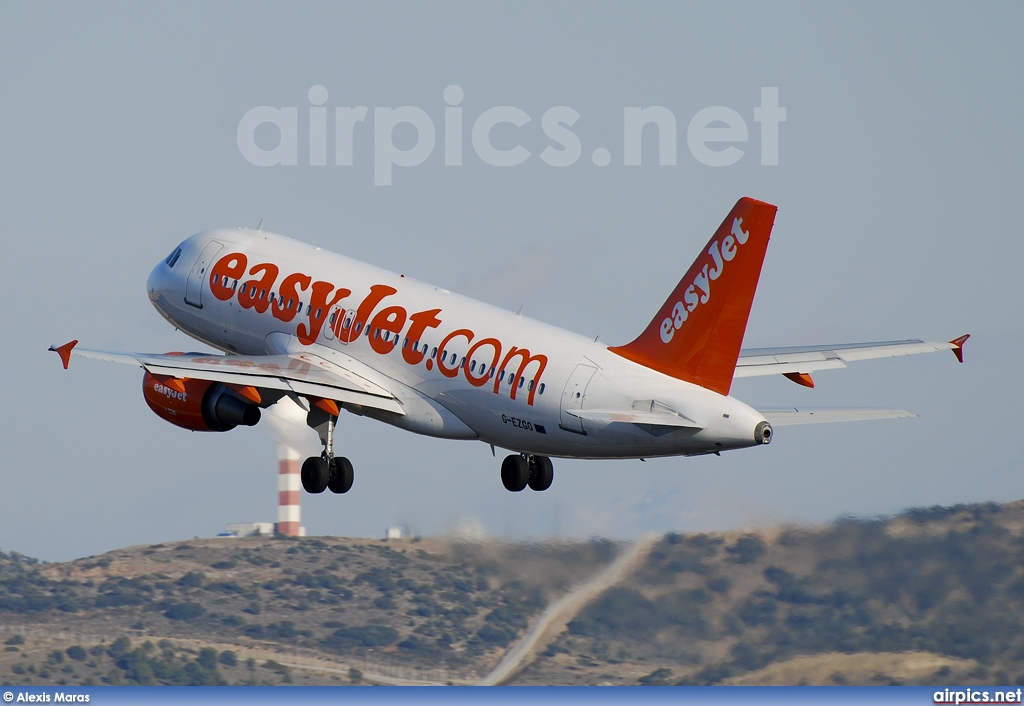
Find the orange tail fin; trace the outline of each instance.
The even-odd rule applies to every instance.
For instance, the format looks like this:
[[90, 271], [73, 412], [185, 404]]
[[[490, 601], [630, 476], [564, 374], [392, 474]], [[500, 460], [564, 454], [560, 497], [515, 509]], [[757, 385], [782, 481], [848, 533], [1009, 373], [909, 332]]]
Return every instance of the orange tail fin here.
[[691, 382], [724, 395], [729, 393], [740, 349], [777, 209], [774, 205], [744, 197], [739, 200], [645, 330], [632, 343], [608, 349], [635, 362], [673, 377]]

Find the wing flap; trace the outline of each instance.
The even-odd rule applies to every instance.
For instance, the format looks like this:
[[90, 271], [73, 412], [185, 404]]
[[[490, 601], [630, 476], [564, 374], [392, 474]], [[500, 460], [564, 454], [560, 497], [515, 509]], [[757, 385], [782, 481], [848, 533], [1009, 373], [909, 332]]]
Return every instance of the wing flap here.
[[832, 408], [783, 408], [758, 410], [772, 426], [780, 426], [859, 421], [900, 418], [912, 418], [918, 416], [908, 411], [896, 409], [885, 409], [863, 408], [852, 409]]

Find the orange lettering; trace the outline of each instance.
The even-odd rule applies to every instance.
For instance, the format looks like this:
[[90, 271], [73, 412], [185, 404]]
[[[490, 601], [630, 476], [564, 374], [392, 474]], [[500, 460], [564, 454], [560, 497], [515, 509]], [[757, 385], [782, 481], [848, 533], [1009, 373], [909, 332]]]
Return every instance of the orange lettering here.
[[501, 352], [501, 343], [495, 338], [485, 338], [477, 342], [471, 347], [467, 353], [466, 358], [470, 361], [474, 360], [477, 351], [481, 346], [490, 345], [494, 350], [493, 356], [490, 364], [484, 363], [483, 367], [479, 376], [473, 374], [468, 366], [463, 373], [470, 384], [478, 387], [483, 386], [487, 382], [489, 375], [488, 371], [490, 367], [496, 366]]
[[231, 299], [234, 293], [234, 289], [226, 284], [227, 279], [237, 280], [244, 275], [247, 264], [247, 257], [241, 253], [231, 253], [220, 259], [210, 271], [210, 289], [216, 298], [223, 301]]
[[[328, 314], [329, 309], [334, 306], [337, 302], [351, 294], [351, 290], [342, 288], [335, 289], [334, 285], [326, 282], [318, 281], [313, 283], [309, 311], [309, 327], [304, 323], [300, 323], [297, 328], [298, 340], [304, 345], [309, 345], [315, 342], [321, 331]], [[334, 291], [334, 297], [328, 303], [327, 298]]]
[[[502, 361], [500, 369], [507, 371], [509, 361], [517, 355], [520, 359], [520, 364], [518, 370], [513, 378], [511, 386], [510, 399], [515, 400], [517, 391], [519, 378], [523, 378], [528, 365], [533, 362], [537, 362], [538, 366], [534, 380], [535, 384], [529, 392], [527, 404], [532, 406], [539, 382], [547, 363], [547, 357], [542, 354], [531, 356], [530, 351], [512, 346]], [[498, 393], [502, 380], [500, 376], [495, 380], [494, 392]]]
[[[382, 310], [375, 315], [371, 324], [372, 328], [380, 330], [389, 334], [399, 334], [404, 326], [407, 318], [407, 311], [402, 307], [396, 305]], [[373, 350], [380, 354], [390, 353], [394, 348], [398, 340], [397, 336], [392, 340], [389, 335], [387, 340], [378, 337], [372, 333], [368, 339]]]
[[[281, 287], [280, 296], [274, 303], [272, 309], [274, 317], [284, 322], [289, 322], [293, 320], [297, 312], [299, 301], [299, 295], [296, 288], [304, 290], [309, 287], [311, 280], [310, 276], [300, 273], [293, 273], [284, 278]], [[291, 306], [287, 305], [291, 300]]]
[[387, 285], [371, 285], [370, 292], [359, 306], [352, 324], [347, 329], [343, 329], [337, 340], [348, 343], [356, 338], [358, 325], [361, 321], [364, 325], [369, 326], [369, 319], [375, 307], [386, 297], [396, 293], [396, 289]]
[[262, 263], [253, 266], [249, 271], [250, 276], [262, 271], [263, 275], [259, 280], [248, 280], [242, 285], [238, 295], [239, 304], [243, 308], [254, 308], [261, 314], [265, 312], [270, 304], [269, 298], [280, 269], [276, 265], [269, 263]]
[[[440, 308], [415, 313], [410, 316], [411, 324], [408, 335], [411, 344], [423, 343], [422, 338], [428, 328], [436, 328], [442, 321], [436, 316], [441, 312]], [[402, 354], [406, 362], [411, 365], [417, 365], [423, 360], [424, 354], [419, 346], [415, 348], [410, 347], [403, 349]]]
[[451, 369], [447, 367], [442, 353], [446, 354], [450, 352], [447, 347], [451, 340], [457, 337], [463, 337], [467, 338], [467, 342], [471, 342], [475, 334], [470, 329], [457, 329], [444, 338], [439, 347], [439, 352], [437, 360], [437, 367], [442, 374], [450, 378], [455, 377], [458, 373], [459, 362], [457, 356], [455, 367]]

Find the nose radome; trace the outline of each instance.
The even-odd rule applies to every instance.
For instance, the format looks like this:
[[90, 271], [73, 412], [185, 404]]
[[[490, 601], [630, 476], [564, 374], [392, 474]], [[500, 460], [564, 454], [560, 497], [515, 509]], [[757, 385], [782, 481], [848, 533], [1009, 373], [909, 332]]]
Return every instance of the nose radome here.
[[156, 264], [151, 271], [147, 280], [147, 293], [151, 302], [155, 303], [162, 297], [166, 297], [170, 295], [175, 286], [175, 264], [178, 270], [183, 269], [183, 263], [178, 261], [182, 256], [182, 247], [180, 244], [168, 257]]

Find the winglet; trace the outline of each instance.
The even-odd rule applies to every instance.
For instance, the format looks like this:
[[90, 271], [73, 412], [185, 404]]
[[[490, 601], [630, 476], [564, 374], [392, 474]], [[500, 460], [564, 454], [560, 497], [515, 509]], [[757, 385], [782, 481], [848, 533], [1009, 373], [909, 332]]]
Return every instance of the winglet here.
[[78, 341], [77, 339], [60, 346], [55, 346], [51, 345], [48, 350], [50, 351], [57, 352], [61, 359], [65, 370], [68, 370], [70, 358], [73, 348], [77, 345]]
[[952, 351], [960, 363], [963, 363], [963, 344], [970, 338], [970, 334], [965, 334], [954, 339], [949, 343], [953, 345]]

